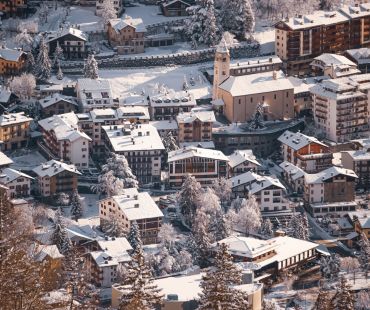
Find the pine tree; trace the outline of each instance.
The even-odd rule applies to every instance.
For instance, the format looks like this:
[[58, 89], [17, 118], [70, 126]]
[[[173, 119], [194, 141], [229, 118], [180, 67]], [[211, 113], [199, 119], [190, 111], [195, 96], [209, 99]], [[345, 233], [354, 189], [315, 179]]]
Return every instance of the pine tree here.
[[34, 73], [35, 69], [35, 60], [32, 52], [31, 51], [27, 53], [26, 66], [25, 65], [26, 72], [30, 73]]
[[96, 60], [93, 54], [90, 54], [87, 59], [84, 66], [84, 77], [87, 78], [94, 79], [98, 79], [99, 75], [98, 74], [98, 65]]
[[265, 310], [278, 310], [278, 307], [274, 301], [270, 300], [268, 300], [264, 299], [262, 305], [262, 309]]
[[273, 233], [273, 226], [269, 218], [263, 220], [260, 229], [260, 233], [265, 236], [267, 237], [271, 237]]
[[196, 214], [193, 220], [194, 222], [192, 226], [192, 235], [194, 239], [195, 248], [197, 260], [199, 266], [203, 268], [209, 265], [209, 261], [211, 248], [211, 238], [209, 230], [209, 222], [207, 214], [201, 209], [196, 211]]
[[58, 65], [58, 69], [57, 74], [56, 76], [58, 80], [63, 80], [63, 73], [61, 69], [60, 65]]
[[136, 248], [141, 247], [142, 245], [141, 237], [139, 227], [136, 221], [134, 221], [131, 225], [127, 239], [135, 252]]
[[63, 217], [61, 211], [60, 207], [55, 214], [55, 217], [53, 225], [53, 231], [51, 237], [51, 242], [56, 245], [61, 253], [63, 253], [69, 249], [71, 245], [65, 226]]
[[60, 41], [57, 41], [57, 45], [55, 49], [54, 54], [53, 64], [54, 68], [60, 68], [60, 61], [63, 60], [63, 49], [60, 47], [59, 42]]
[[360, 249], [360, 253], [359, 260], [361, 265], [361, 269], [364, 271], [366, 279], [368, 276], [368, 274], [370, 270], [370, 243], [368, 239], [364, 233], [363, 232], [360, 236], [360, 240], [358, 244], [359, 244]]
[[330, 297], [328, 292], [321, 289], [320, 288], [318, 296], [312, 310], [331, 310], [330, 306]]
[[252, 130], [256, 130], [261, 129], [265, 127], [263, 123], [263, 105], [260, 103], [258, 103], [256, 107], [256, 110], [254, 114], [250, 123], [249, 128]]
[[354, 304], [355, 306], [355, 302], [353, 294], [351, 290], [351, 287], [347, 282], [346, 278], [343, 275], [340, 279], [339, 286], [338, 286], [334, 295], [330, 303], [330, 309], [333, 310], [353, 310], [355, 309]]
[[209, 268], [203, 277], [200, 286], [202, 290], [199, 301], [199, 310], [217, 310], [221, 309], [236, 310], [241, 310], [248, 309], [248, 303], [247, 298], [244, 293], [234, 288], [233, 286], [241, 284], [241, 271], [233, 264], [232, 256], [228, 253], [228, 249], [226, 244], [221, 243], [218, 250], [215, 258], [214, 267]]
[[118, 310], [151, 310], [162, 303], [163, 296], [161, 295], [160, 290], [153, 282], [152, 275], [145, 262], [142, 248], [140, 240], [132, 256], [132, 260], [128, 264], [126, 278], [123, 283], [123, 293], [119, 305]]
[[176, 140], [173, 136], [172, 132], [170, 131], [168, 131], [164, 136], [162, 139], [162, 141], [167, 153], [173, 151], [178, 150], [179, 148], [176, 142]]
[[51, 74], [51, 64], [48, 53], [48, 48], [43, 37], [42, 36], [39, 48], [39, 52], [37, 58], [35, 73], [36, 78], [41, 81], [45, 82], [50, 78]]
[[201, 185], [197, 182], [195, 178], [189, 174], [187, 174], [183, 183], [182, 188], [178, 195], [178, 202], [181, 209], [181, 212], [184, 218], [185, 222], [189, 225], [191, 225], [192, 219], [194, 217], [197, 207], [197, 201], [202, 190]]
[[309, 235], [308, 220], [306, 215], [304, 214], [294, 214], [291, 219], [290, 222], [290, 235], [295, 238], [303, 240], [308, 240]]
[[217, 179], [212, 183], [212, 187], [215, 193], [219, 198], [220, 200], [221, 206], [225, 209], [228, 204], [229, 204], [232, 191], [231, 187], [231, 183], [230, 180], [224, 177], [222, 177]]
[[77, 190], [74, 190], [72, 194], [70, 199], [71, 207], [71, 211], [70, 211], [73, 218], [77, 221], [82, 216], [83, 212], [83, 210], [81, 200]]

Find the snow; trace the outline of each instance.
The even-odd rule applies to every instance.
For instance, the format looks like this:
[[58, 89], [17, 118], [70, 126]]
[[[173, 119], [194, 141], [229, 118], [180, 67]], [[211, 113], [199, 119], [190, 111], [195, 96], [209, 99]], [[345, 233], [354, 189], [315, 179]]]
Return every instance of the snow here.
[[0, 126], [6, 126], [20, 123], [29, 122], [33, 120], [33, 119], [27, 116], [26, 116], [24, 112], [21, 112], [17, 113], [13, 113], [0, 115]]
[[168, 153], [168, 162], [183, 160], [190, 158], [198, 157], [211, 159], [216, 160], [228, 161], [229, 160], [221, 151], [208, 149], [198, 148], [190, 146], [186, 148], [174, 151], [172, 151]]
[[23, 171], [31, 171], [36, 167], [47, 161], [38, 151], [34, 151], [24, 155], [13, 157], [12, 156], [13, 163], [11, 166], [13, 169]]
[[185, 112], [178, 114], [177, 118], [177, 122], [180, 123], [192, 123], [197, 119], [201, 121], [202, 122], [210, 122], [212, 123], [216, 121], [215, 116], [213, 111], [192, 111], [190, 112]]
[[0, 167], [2, 166], [6, 166], [12, 164], [13, 162], [9, 157], [2, 152], [0, 150]]
[[278, 139], [281, 143], [286, 145], [296, 151], [297, 151], [307, 146], [312, 143], [315, 143], [320, 145], [326, 147], [326, 145], [318, 140], [316, 137], [307, 136], [302, 133], [298, 132], [294, 133], [287, 130], [281, 135]]
[[22, 51], [15, 50], [6, 48], [1, 48], [0, 51], [0, 58], [5, 60], [8, 61], [17, 62], [24, 52]]
[[51, 177], [63, 171], [68, 171], [72, 173], [79, 174], [81, 174], [75, 167], [74, 165], [70, 165], [66, 163], [57, 161], [55, 160], [51, 160], [33, 169], [33, 172], [39, 176], [42, 177], [48, 176]]
[[261, 53], [263, 55], [267, 55], [276, 53], [275, 52], [275, 28], [268, 25], [263, 21], [261, 21], [256, 23], [255, 34], [254, 32], [253, 37], [260, 43]]
[[95, 7], [76, 7], [72, 6], [71, 8], [70, 6], [70, 13], [66, 20], [68, 22], [72, 25], [78, 25], [81, 31], [94, 31], [103, 30], [104, 25], [102, 21], [102, 18], [95, 15]]
[[306, 174], [305, 176], [305, 180], [306, 184], [315, 184], [324, 183], [325, 181], [338, 175], [343, 175], [355, 178], [358, 178], [354, 171], [347, 169], [333, 166], [318, 173], [314, 174]]
[[260, 163], [259, 163], [254, 155], [252, 150], [236, 150], [234, 153], [229, 156], [228, 155], [229, 161], [229, 166], [233, 168], [234, 168], [242, 163], [243, 163], [246, 161], [253, 163], [258, 166], [260, 166]]
[[28, 175], [13, 169], [9, 168], [3, 168], [5, 169], [0, 169], [0, 183], [3, 184], [7, 184], [14, 181], [15, 180], [20, 177], [28, 178], [29, 179], [33, 179], [32, 177]]

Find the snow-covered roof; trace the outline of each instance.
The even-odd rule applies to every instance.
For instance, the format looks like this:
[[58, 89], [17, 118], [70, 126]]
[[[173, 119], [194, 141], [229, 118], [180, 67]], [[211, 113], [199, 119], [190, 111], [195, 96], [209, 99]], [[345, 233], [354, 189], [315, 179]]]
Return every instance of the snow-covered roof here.
[[53, 259], [60, 259], [64, 258], [64, 255], [60, 253], [56, 245], [35, 245], [35, 248], [32, 250], [36, 253], [35, 256], [36, 260], [41, 262], [42, 261], [47, 257], [49, 257]]
[[12, 92], [8, 89], [4, 87], [1, 87], [0, 85], [0, 103], [8, 103], [12, 94]]
[[0, 48], [0, 59], [3, 59], [7, 61], [15, 62], [19, 61], [20, 57], [24, 54], [25, 54], [23, 51], [14, 49], [4, 48]]
[[360, 225], [361, 225], [362, 229], [370, 229], [370, 210], [360, 210], [358, 211], [348, 212], [348, 215], [353, 222], [355, 218], [356, 217], [357, 217]]
[[96, 240], [101, 250], [99, 251], [94, 251], [90, 253], [92, 257], [98, 266], [103, 267], [118, 265], [119, 263], [131, 261], [131, 256], [127, 252], [133, 249], [125, 237], [111, 238], [107, 237], [106, 239]]
[[318, 56], [314, 58], [314, 61], [310, 64], [314, 66], [317, 65], [317, 61], [321, 62], [324, 67], [338, 66], [341, 65], [347, 65], [356, 67], [356, 64], [354, 63], [346, 57], [342, 55], [335, 54], [329, 53], [325, 53]]
[[6, 126], [19, 123], [29, 122], [33, 120], [33, 119], [27, 116], [26, 116], [24, 112], [21, 112], [17, 113], [12, 113], [0, 115], [0, 126]]
[[216, 150], [200, 148], [190, 146], [185, 148], [174, 151], [172, 151], [168, 153], [168, 162], [178, 161], [183, 160], [190, 158], [197, 157], [213, 159], [214, 160], [229, 161], [228, 157], [223, 154], [223, 152]]
[[0, 167], [9, 165], [13, 163], [13, 160], [11, 159], [6, 155], [2, 152], [0, 150]]
[[176, 121], [172, 120], [162, 120], [160, 121], [150, 121], [149, 123], [157, 129], [158, 131], [169, 130], [177, 131], [178, 129], [178, 125]]
[[180, 123], [191, 123], [195, 121], [197, 119], [202, 122], [212, 122], [212, 123], [216, 121], [215, 116], [213, 111], [206, 111], [202, 110], [200, 111], [196, 111], [184, 112], [177, 115], [177, 122]]
[[74, 105], [77, 105], [77, 103], [74, 98], [75, 97], [66, 96], [59, 93], [53, 93], [53, 94], [44, 98], [39, 100], [39, 102], [42, 108], [46, 108], [54, 104], [58, 103], [62, 101], [67, 102]]
[[365, 64], [370, 62], [370, 48], [358, 48], [360, 49], [355, 49], [347, 50], [346, 53], [352, 57], [354, 59], [355, 59], [358, 64]]
[[102, 126], [102, 128], [106, 133], [111, 144], [115, 152], [137, 151], [140, 150], [164, 150], [164, 146], [156, 128], [149, 124], [134, 125], [128, 124], [123, 125], [111, 126]]
[[[175, 3], [178, 2], [182, 3], [187, 6], [189, 6], [195, 2], [193, 1], [186, 0], [188, 1], [180, 0], [171, 0], [162, 4], [164, 8], [165, 7], [170, 6]], [[192, 3], [189, 3], [190, 2]]]
[[291, 148], [296, 151], [301, 149], [304, 147], [313, 143], [326, 147], [326, 145], [318, 140], [316, 137], [308, 136], [300, 132], [295, 133], [288, 130], [287, 129], [277, 140], [283, 144], [287, 145]]
[[244, 184], [248, 183], [248, 188], [245, 188], [247, 189], [249, 194], [255, 194], [261, 191], [262, 190], [269, 188], [271, 186], [275, 186], [284, 190], [285, 190], [285, 188], [281, 182], [277, 178], [270, 176], [262, 176], [250, 171], [249, 171], [242, 174], [235, 176], [230, 179], [231, 183], [231, 187], [234, 188]]
[[126, 105], [118, 108], [117, 111], [118, 117], [124, 119], [136, 118], [142, 120], [149, 120], [150, 118], [149, 112], [147, 107], [141, 106], [130, 105]]
[[84, 105], [86, 100], [93, 99], [113, 99], [111, 87], [109, 80], [103, 79], [97, 79], [81, 78], [77, 79], [76, 88], [78, 92], [78, 96]]
[[365, 161], [370, 160], [370, 152], [366, 150], [357, 150], [355, 151], [343, 151], [348, 154], [349, 154], [354, 161]]
[[183, 91], [173, 92], [173, 91], [166, 94], [162, 94], [154, 95], [150, 96], [150, 106], [155, 107], [160, 107], [177, 106], [181, 107], [182, 106], [196, 106], [196, 102], [195, 98], [193, 94], [189, 92]]
[[95, 122], [99, 122], [100, 121], [104, 122], [106, 120], [113, 120], [118, 119], [117, 115], [116, 110], [115, 110], [111, 108], [103, 108], [101, 109], [94, 109], [89, 112], [92, 120]]
[[32, 177], [26, 174], [16, 170], [9, 168], [2, 168], [4, 169], [0, 169], [0, 183], [5, 185], [8, 184], [21, 177], [29, 179], [33, 179]]
[[363, 17], [367, 17], [370, 16], [370, 3], [361, 3], [363, 4], [353, 5], [345, 5], [340, 8], [340, 11], [347, 16], [352, 19]]
[[215, 145], [213, 141], [193, 141], [191, 142], [183, 142], [179, 144], [180, 148], [194, 147], [208, 149], [215, 149]]
[[334, 166], [315, 174], [305, 174], [305, 183], [308, 184], [318, 184], [323, 183], [330, 179], [339, 175], [342, 175], [354, 178], [358, 178], [358, 177], [353, 170], [343, 168], [335, 166]]
[[68, 140], [72, 142], [77, 140], [81, 138], [91, 141], [91, 138], [87, 136], [84, 132], [80, 131], [78, 127], [78, 118], [74, 112], [71, 112], [63, 114], [55, 115], [45, 119], [38, 121], [39, 125], [46, 131], [54, 131], [56, 137], [58, 141], [63, 140]]
[[106, 239], [98, 240], [97, 241], [97, 242], [99, 246], [102, 250], [108, 251], [112, 254], [119, 255], [119, 252], [132, 250], [132, 247], [125, 237], [121, 237], [115, 238], [111, 238], [107, 237]]
[[[129, 221], [133, 221], [137, 220], [153, 218], [160, 218], [164, 216], [161, 210], [160, 210], [155, 202], [150, 195], [146, 192], [139, 192], [134, 188], [129, 188], [124, 190], [122, 195], [113, 196], [112, 198], [113, 200], [127, 217]], [[107, 198], [108, 200], [111, 198]]]
[[234, 153], [228, 156], [229, 160], [229, 165], [232, 169], [233, 168], [237, 166], [246, 161], [250, 162], [258, 166], [260, 166], [260, 163], [259, 163], [254, 155], [252, 150], [247, 149], [245, 150], [235, 150]]
[[41, 93], [42, 92], [54, 92], [59, 93], [57, 92], [62, 92], [64, 87], [63, 84], [44, 84], [37, 86]]
[[261, 93], [270, 92], [293, 89], [294, 87], [290, 81], [281, 70], [279, 71], [258, 73], [249, 75], [235, 76], [231, 76], [222, 83], [219, 87], [224, 90], [228, 92], [233, 96], [242, 96], [256, 94]]
[[305, 174], [305, 172], [300, 168], [289, 162], [285, 161], [279, 165], [285, 172], [289, 174], [290, 178], [294, 181], [300, 178], [303, 178]]
[[119, 18], [115, 19], [111, 19], [110, 18], [109, 23], [116, 32], [118, 33], [127, 26], [135, 28], [136, 32], [145, 32], [146, 30], [145, 26], [142, 19], [140, 18], [133, 18], [129, 16], [127, 16], [127, 17], [123, 19]]
[[264, 66], [270, 64], [282, 64], [282, 60], [277, 56], [276, 55], [272, 55], [270, 56], [261, 56], [250, 58], [246, 60], [242, 60], [236, 59], [237, 60], [232, 60], [230, 64], [230, 69], [235, 69], [239, 68], [242, 69], [252, 67], [260, 66]]
[[68, 28], [64, 28], [60, 33], [59, 31], [49, 34], [46, 41], [49, 42], [50, 42], [65, 36], [68, 35], [72, 35], [83, 41], [87, 41], [88, 39], [88, 35], [84, 32], [80, 30], [75, 28], [70, 27]]
[[51, 177], [60, 173], [64, 171], [67, 171], [76, 174], [80, 175], [81, 174], [76, 168], [73, 164], [69, 164], [62, 162], [54, 160], [50, 160], [50, 161], [40, 165], [33, 169], [33, 172], [37, 174], [40, 177], [44, 177], [46, 176]]

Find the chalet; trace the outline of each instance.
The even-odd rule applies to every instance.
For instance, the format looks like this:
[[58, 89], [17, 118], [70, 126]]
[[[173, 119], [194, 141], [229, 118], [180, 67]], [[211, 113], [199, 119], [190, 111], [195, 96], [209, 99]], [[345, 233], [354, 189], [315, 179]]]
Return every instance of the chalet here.
[[283, 161], [279, 166], [283, 170], [282, 174], [285, 181], [296, 193], [301, 194], [304, 192], [304, 178], [305, 172], [300, 168], [287, 161]]
[[13, 199], [14, 198], [27, 197], [30, 195], [31, 183], [32, 177], [26, 174], [16, 170], [9, 168], [0, 169], [0, 183], [8, 188], [7, 193], [9, 198]]
[[50, 117], [57, 114], [63, 114], [71, 112], [77, 112], [78, 106], [77, 102], [74, 97], [70, 97], [62, 95], [58, 93], [56, 93], [47, 97], [40, 100], [39, 99], [39, 103], [41, 110], [41, 114], [43, 118]]
[[17, 75], [21, 73], [26, 63], [26, 53], [20, 50], [6, 48], [2, 47], [1, 49], [0, 47], [0, 75]]
[[161, 8], [164, 16], [170, 17], [183, 16], [187, 16], [189, 15], [187, 11], [187, 10], [190, 6], [195, 4], [195, 0], [170, 0], [166, 1], [161, 4]]
[[253, 150], [235, 150], [232, 154], [228, 156], [229, 160], [228, 164], [229, 168], [229, 169], [228, 173], [229, 177], [235, 176], [252, 170], [252, 171], [256, 171], [258, 167], [262, 166], [261, 165], [253, 154]]
[[357, 65], [346, 57], [341, 55], [325, 53], [313, 59], [311, 66], [312, 70], [312, 74], [320, 76], [321, 75], [331, 78], [338, 78], [352, 75], [361, 73], [357, 66]]

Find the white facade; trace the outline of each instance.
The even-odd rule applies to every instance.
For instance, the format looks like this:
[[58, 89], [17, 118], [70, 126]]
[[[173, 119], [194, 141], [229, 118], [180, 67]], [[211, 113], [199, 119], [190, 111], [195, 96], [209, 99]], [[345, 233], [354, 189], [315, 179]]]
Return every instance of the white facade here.
[[30, 195], [31, 181], [33, 179], [31, 176], [10, 168], [0, 169], [0, 184], [4, 185], [7, 189], [8, 197], [12, 198], [25, 197]]

